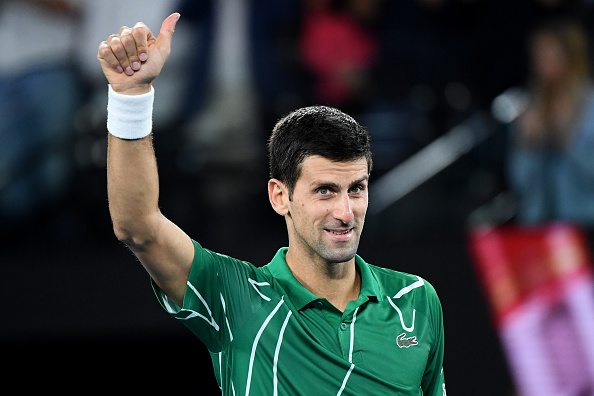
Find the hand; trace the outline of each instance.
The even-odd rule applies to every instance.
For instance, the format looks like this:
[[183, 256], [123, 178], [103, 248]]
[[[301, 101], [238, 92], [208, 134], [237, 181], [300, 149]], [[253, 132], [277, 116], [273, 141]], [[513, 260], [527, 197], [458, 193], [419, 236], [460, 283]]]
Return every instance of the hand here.
[[173, 13], [163, 21], [159, 35], [155, 38], [147, 26], [141, 22], [136, 23], [132, 28], [125, 26], [121, 28], [118, 34], [113, 34], [99, 45], [97, 58], [108, 81], [116, 92], [123, 94], [134, 95], [146, 93], [150, 91], [152, 81], [158, 76], [166, 60], [170, 53], [172, 36], [174, 32], [175, 26], [180, 17], [180, 13]]

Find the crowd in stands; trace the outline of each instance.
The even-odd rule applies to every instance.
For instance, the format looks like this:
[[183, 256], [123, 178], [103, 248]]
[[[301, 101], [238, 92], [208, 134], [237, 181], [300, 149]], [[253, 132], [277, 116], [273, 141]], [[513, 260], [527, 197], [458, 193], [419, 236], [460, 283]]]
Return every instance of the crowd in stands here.
[[155, 31], [168, 13], [179, 10], [182, 15], [167, 68], [156, 84], [155, 131], [168, 131], [166, 137], [158, 136], [158, 144], [170, 149], [178, 171], [212, 178], [212, 205], [231, 205], [235, 195], [226, 193], [231, 188], [254, 189], [250, 177], [237, 181], [237, 170], [261, 172], [266, 138], [275, 121], [293, 108], [313, 104], [327, 104], [348, 111], [367, 126], [374, 141], [378, 173], [391, 168], [480, 109], [488, 109], [494, 97], [512, 86], [526, 87], [530, 100], [526, 111], [511, 127], [506, 157], [508, 186], [520, 197], [519, 220], [531, 223], [564, 218], [594, 226], [594, 99], [590, 77], [594, 2], [587, 0], [497, 0], [285, 0], [170, 0], [157, 2], [101, 0], [7, 0], [0, 3], [0, 45], [5, 55], [0, 58], [0, 231], [9, 232], [14, 225], [50, 209], [73, 189], [78, 176], [90, 167], [104, 168], [106, 85], [95, 57], [97, 45], [119, 26], [143, 20]]

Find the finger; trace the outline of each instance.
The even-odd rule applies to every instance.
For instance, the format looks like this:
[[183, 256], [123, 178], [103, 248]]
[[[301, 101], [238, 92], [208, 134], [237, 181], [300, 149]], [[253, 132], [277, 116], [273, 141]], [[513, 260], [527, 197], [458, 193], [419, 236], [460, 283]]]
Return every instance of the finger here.
[[132, 29], [127, 27], [121, 30], [119, 36], [121, 42], [126, 52], [129, 64], [124, 70], [129, 75], [133, 74], [133, 71], [136, 71], [140, 69], [140, 61], [135, 38], [132, 34]]
[[164, 20], [161, 27], [157, 40], [159, 46], [165, 46], [166, 48], [170, 47], [171, 40], [175, 29], [176, 24], [180, 17], [180, 13], [173, 13]]
[[114, 55], [118, 61], [124, 72], [129, 75], [133, 74], [133, 70], [131, 69], [131, 65], [125, 48], [121, 41], [120, 37], [116, 35], [112, 35], [108, 38], [107, 43], [110, 47]]
[[142, 62], [146, 61], [148, 57], [147, 55], [148, 51], [147, 47], [149, 47], [147, 43], [149, 39], [153, 38], [152, 34], [146, 25], [142, 22], [137, 22], [132, 29], [132, 33], [135, 37], [136, 43], [139, 59]]
[[100, 43], [98, 50], [98, 59], [103, 61], [113, 68], [119, 73], [123, 73], [123, 69], [120, 64], [120, 63], [113, 53], [112, 48], [108, 45], [106, 41]]
[[125, 30], [129, 30], [130, 28], [127, 26], [125, 25], [121, 27], [118, 33], [118, 37], [119, 35], [120, 37]]

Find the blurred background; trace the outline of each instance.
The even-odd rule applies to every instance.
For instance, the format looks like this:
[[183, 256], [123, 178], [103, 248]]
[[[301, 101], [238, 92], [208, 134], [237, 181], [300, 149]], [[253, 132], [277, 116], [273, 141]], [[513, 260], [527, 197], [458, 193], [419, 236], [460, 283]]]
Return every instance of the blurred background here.
[[294, 108], [314, 104], [328, 104], [348, 112], [368, 128], [373, 141], [374, 161], [366, 228], [358, 253], [370, 263], [420, 275], [435, 285], [443, 305], [446, 340], [445, 372], [448, 391], [453, 395], [594, 395], [594, 291], [591, 260], [594, 224], [594, 93], [590, 74], [594, 44], [594, 1], [588, 0], [125, 0], [0, 0], [0, 277], [0, 342], [9, 367], [5, 383], [19, 383], [20, 389], [76, 390], [75, 378], [94, 387], [142, 389], [165, 384], [170, 390], [193, 389], [199, 394], [218, 394], [207, 350], [181, 324], [168, 317], [154, 298], [147, 273], [113, 234], [106, 202], [106, 83], [96, 59], [97, 45], [121, 27], [142, 20], [157, 34], [162, 20], [173, 11], [181, 12], [170, 58], [155, 85], [154, 137], [160, 172], [162, 212], [207, 248], [263, 266], [280, 247], [287, 244], [285, 223], [270, 209], [266, 193], [267, 174], [266, 141], [275, 121]]

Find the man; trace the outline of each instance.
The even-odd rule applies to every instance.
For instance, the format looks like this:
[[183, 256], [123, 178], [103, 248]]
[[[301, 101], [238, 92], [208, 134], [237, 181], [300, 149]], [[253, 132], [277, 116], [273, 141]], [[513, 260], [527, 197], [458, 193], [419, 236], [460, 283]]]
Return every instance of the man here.
[[443, 328], [441, 307], [433, 286], [419, 277], [369, 265], [356, 255], [368, 202], [367, 188], [372, 165], [369, 138], [364, 128], [349, 116], [335, 109], [320, 106], [299, 109], [278, 122], [269, 141], [271, 179], [268, 184], [270, 202], [274, 210], [286, 219], [290, 247], [280, 249], [269, 265], [260, 267], [206, 250], [160, 213], [158, 206], [158, 174], [151, 140], [152, 82], [158, 75], [170, 51], [170, 43], [179, 14], [173, 14], [164, 21], [157, 39], [142, 22], [132, 28], [124, 27], [99, 45], [98, 58], [109, 82], [108, 127], [108, 186], [109, 206], [116, 236], [127, 244], [150, 274], [159, 302], [172, 316], [180, 320], [205, 343], [210, 352], [218, 384], [224, 395], [445, 395], [443, 371]]

